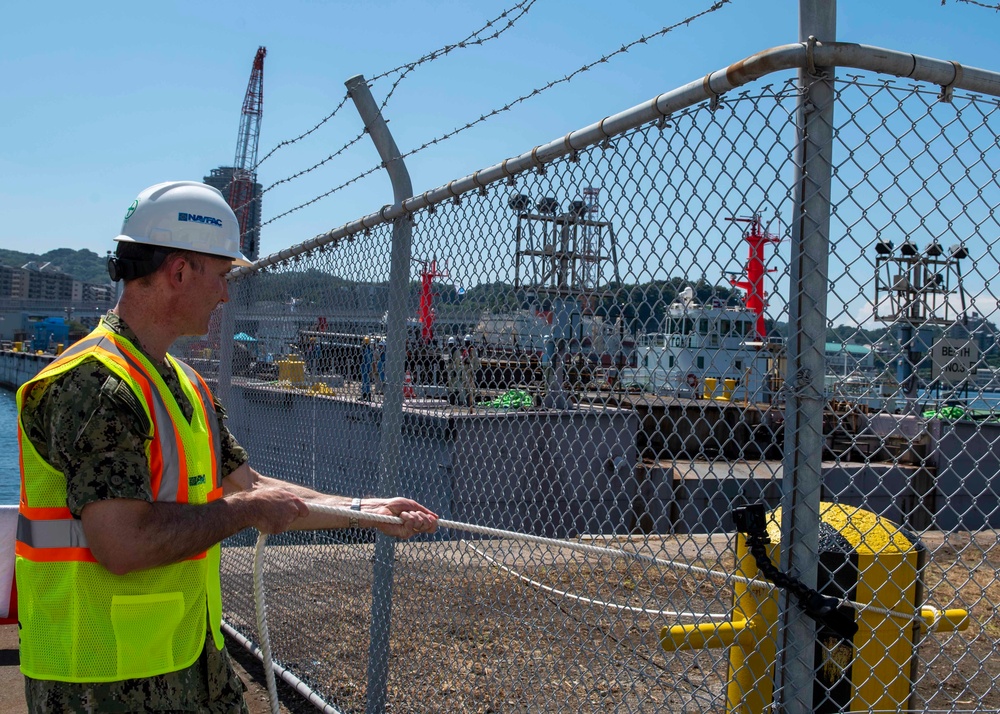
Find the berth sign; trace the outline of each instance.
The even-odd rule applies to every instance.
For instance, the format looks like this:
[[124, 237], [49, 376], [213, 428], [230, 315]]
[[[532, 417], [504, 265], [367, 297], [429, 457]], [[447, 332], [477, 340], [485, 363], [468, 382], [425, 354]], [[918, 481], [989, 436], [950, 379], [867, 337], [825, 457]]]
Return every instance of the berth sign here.
[[932, 379], [939, 380], [943, 385], [952, 386], [960, 384], [969, 379], [975, 374], [980, 355], [978, 345], [971, 339], [938, 338], [931, 349], [932, 361]]

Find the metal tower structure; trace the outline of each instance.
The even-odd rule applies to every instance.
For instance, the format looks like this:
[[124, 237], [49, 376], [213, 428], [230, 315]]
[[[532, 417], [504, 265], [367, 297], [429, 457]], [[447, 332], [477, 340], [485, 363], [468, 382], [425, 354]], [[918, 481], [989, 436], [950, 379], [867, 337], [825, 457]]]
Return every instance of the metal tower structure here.
[[252, 69], [243, 104], [230, 191], [228, 200], [236, 215], [239, 223], [241, 252], [253, 261], [258, 257], [259, 225], [251, 219], [257, 212], [250, 210], [255, 198], [256, 168], [263, 100], [263, 67], [267, 49], [260, 45], [255, 56]]
[[755, 214], [749, 218], [726, 218], [732, 222], [749, 224], [749, 228], [744, 234], [744, 240], [748, 243], [749, 253], [746, 268], [746, 280], [730, 279], [731, 284], [746, 291], [745, 303], [748, 309], [756, 314], [756, 332], [759, 340], [766, 341], [764, 310], [766, 306], [766, 292], [764, 286], [764, 275], [768, 272], [775, 272], [775, 269], [766, 269], [764, 257], [764, 246], [768, 243], [780, 243], [780, 237], [768, 233], [762, 224], [760, 214]]

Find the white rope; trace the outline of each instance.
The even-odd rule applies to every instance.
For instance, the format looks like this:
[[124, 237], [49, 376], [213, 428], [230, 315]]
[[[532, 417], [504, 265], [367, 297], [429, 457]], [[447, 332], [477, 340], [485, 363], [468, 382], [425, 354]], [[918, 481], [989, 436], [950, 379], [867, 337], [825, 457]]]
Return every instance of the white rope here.
[[[659, 558], [635, 552], [543, 537], [443, 519], [438, 519], [437, 527], [562, 548], [595, 555], [629, 558], [708, 577], [729, 583], [740, 582], [751, 588], [763, 590], [774, 590], [775, 586], [768, 582]], [[263, 558], [267, 535], [261, 533], [257, 541], [254, 559], [254, 592], [259, 636], [261, 640], [261, 650], [272, 714], [279, 714], [279, 710], [267, 624], [262, 572]], [[399, 525], [404, 523], [399, 517], [379, 514], [318, 503], [307, 503], [309, 510], [363, 521]], [[942, 611], [925, 604], [918, 613], [904, 613], [857, 602], [844, 598], [838, 603], [862, 612], [872, 612], [906, 620], [925, 620], [921, 610], [930, 609], [933, 621], [927, 630], [928, 634], [942, 617]], [[559, 595], [594, 605], [651, 614], [652, 611], [593, 600], [554, 589], [526, 578], [474, 548], [479, 553], [513, 575], [531, 584]], [[711, 618], [720, 617], [711, 613], [675, 613], [660, 610], [657, 614]]]
[[253, 571], [253, 582], [258, 632], [260, 640], [260, 646], [270, 706], [272, 714], [280, 714], [269, 635], [266, 618], [266, 606], [263, 582], [263, 556], [268, 535], [260, 532], [255, 549]]
[[725, 621], [731, 619], [731, 614], [685, 612], [666, 610], [654, 610], [588, 598], [557, 589], [529, 578], [507, 566], [464, 540], [460, 542], [505, 572], [532, 586], [555, 595], [587, 604], [592, 606], [621, 611], [625, 611], [653, 616], [688, 617], [699, 619], [714, 619]]
[[[609, 548], [571, 541], [560, 540], [461, 522], [439, 519], [437, 523], [438, 527], [464, 531], [477, 534], [563, 548], [589, 554], [633, 559], [729, 582], [740, 582], [750, 587], [772, 590], [775, 586], [768, 582], [713, 570], [675, 561], [664, 560], [650, 555], [613, 548]], [[307, 503], [310, 510], [349, 518], [355, 515], [359, 520], [401, 525], [403, 520], [397, 517], [363, 511], [359, 512], [346, 508], [314, 503]]]

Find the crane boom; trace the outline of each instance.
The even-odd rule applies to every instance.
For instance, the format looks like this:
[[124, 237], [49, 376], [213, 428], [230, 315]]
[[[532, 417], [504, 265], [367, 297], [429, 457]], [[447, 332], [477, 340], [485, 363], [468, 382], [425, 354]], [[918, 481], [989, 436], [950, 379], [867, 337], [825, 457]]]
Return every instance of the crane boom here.
[[267, 49], [261, 45], [256, 53], [243, 104], [229, 198], [229, 203], [236, 214], [240, 229], [240, 242], [241, 252], [251, 260], [257, 259], [258, 254], [259, 227], [253, 219], [257, 212], [253, 210], [256, 179], [256, 168], [263, 102], [263, 67]]

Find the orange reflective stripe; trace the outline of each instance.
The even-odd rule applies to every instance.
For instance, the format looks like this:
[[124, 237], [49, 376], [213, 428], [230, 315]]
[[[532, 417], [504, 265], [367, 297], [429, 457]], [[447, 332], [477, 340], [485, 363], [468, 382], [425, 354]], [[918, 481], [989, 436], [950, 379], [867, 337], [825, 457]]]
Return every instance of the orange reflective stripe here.
[[31, 507], [24, 503], [19, 509], [20, 513], [33, 520], [45, 520], [68, 519], [73, 517], [68, 507]]
[[[150, 413], [154, 437], [149, 445], [150, 477], [150, 486], [153, 499], [157, 501], [163, 477], [164, 464], [162, 439], [156, 437], [160, 434], [160, 418], [158, 405], [159, 395], [154, 399], [150, 376], [143, 366], [126, 357], [119, 344], [113, 339], [109, 340], [118, 348], [121, 354], [116, 354], [96, 344], [94, 348], [112, 360], [128, 373], [134, 383], [139, 385], [147, 404], [151, 406]], [[179, 439], [174, 433], [175, 441]]]
[[[188, 365], [178, 360], [178, 363], [191, 382], [195, 385], [205, 423], [208, 428], [208, 434], [210, 441], [210, 451], [212, 458], [212, 471], [213, 485], [216, 489], [221, 486], [221, 438], [218, 420], [211, 392], [201, 375]], [[209, 404], [211, 404], [211, 412], [209, 412]]]
[[53, 371], [53, 369], [78, 355], [82, 354], [96, 346], [104, 338], [99, 335], [91, 334], [75, 343], [61, 354], [58, 359], [52, 361], [36, 375], [33, 381], [44, 379], [48, 372]]
[[88, 548], [73, 547], [61, 548], [34, 548], [20, 541], [15, 541], [15, 555], [33, 562], [87, 562], [98, 563], [96, 559]]
[[[20, 477], [19, 507], [23, 508], [27, 506], [27, 501], [25, 479], [24, 475], [25, 473], [22, 438], [24, 433], [19, 424], [18, 429], [18, 449]], [[18, 422], [20, 422], [20, 414], [18, 414]], [[20, 411], [20, 405], [17, 410]]]
[[[179, 456], [185, 452], [182, 439], [157, 391], [157, 400], [152, 400], [152, 386], [155, 378], [139, 359], [132, 355], [129, 350], [130, 344], [126, 339], [109, 332], [108, 337], [118, 350], [123, 358], [146, 378], [142, 380], [135, 380], [141, 384], [148, 404], [154, 406], [153, 413], [162, 405], [166, 418], [162, 421], [169, 424], [174, 438], [168, 455], [163, 452], [165, 436], [158, 428], [153, 433], [161, 437], [160, 454], [151, 454], [151, 465], [155, 460], [160, 466], [156, 473], [151, 475], [151, 484], [154, 500], [187, 502], [187, 460]], [[176, 463], [176, 472], [167, 466], [171, 462]], [[164, 498], [160, 499], [160, 493], [165, 488]], [[163, 379], [157, 373], [156, 378]]]

